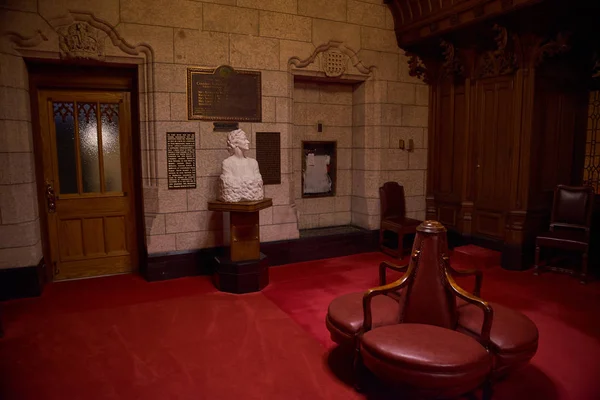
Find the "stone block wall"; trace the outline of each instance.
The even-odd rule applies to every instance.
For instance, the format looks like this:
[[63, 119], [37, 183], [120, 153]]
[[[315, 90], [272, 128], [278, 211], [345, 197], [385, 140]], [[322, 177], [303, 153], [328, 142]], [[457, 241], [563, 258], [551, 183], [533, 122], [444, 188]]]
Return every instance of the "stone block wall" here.
[[[299, 229], [305, 229], [343, 225], [351, 224], [352, 143], [352, 96], [353, 84], [306, 82], [296, 82], [294, 86], [294, 101], [293, 112], [294, 116], [293, 155], [295, 190], [295, 201], [299, 216]], [[336, 185], [335, 196], [315, 198], [302, 198], [302, 160], [303, 154], [302, 141], [336, 141]], [[323, 123], [323, 131], [318, 133], [317, 122]]]
[[[294, 72], [300, 70], [323, 74], [323, 66], [316, 54], [324, 44], [335, 42], [348, 49], [348, 72], [358, 64], [370, 70], [366, 80], [352, 94], [352, 151], [344, 159], [352, 164], [350, 209], [352, 223], [374, 230], [378, 225], [378, 187], [387, 180], [397, 180], [406, 186], [410, 215], [422, 218], [425, 212], [425, 185], [427, 106], [427, 85], [409, 76], [406, 56], [396, 44], [391, 13], [381, 0], [92, 0], [83, 3], [75, 0], [9, 0], [0, 3], [0, 254], [2, 268], [35, 265], [41, 257], [40, 232], [34, 181], [34, 160], [31, 143], [31, 122], [24, 57], [60, 58], [58, 27], [74, 21], [87, 21], [104, 38], [106, 61], [139, 64], [141, 130], [143, 155], [144, 207], [148, 252], [152, 254], [175, 251], [187, 251], [221, 244], [223, 224], [221, 216], [208, 211], [206, 202], [216, 197], [220, 161], [227, 156], [224, 133], [212, 132], [212, 122], [188, 121], [186, 106], [186, 68], [190, 66], [216, 67], [223, 64], [262, 71], [262, 123], [241, 123], [254, 145], [256, 132], [273, 131], [281, 133], [282, 184], [266, 186], [266, 196], [274, 198], [274, 206], [261, 213], [261, 241], [272, 241], [298, 237], [298, 213], [304, 206], [296, 198], [293, 158]], [[169, 131], [189, 131], [197, 134], [197, 189], [167, 190], [165, 135]], [[397, 151], [398, 138], [412, 138], [417, 148], [411, 153]], [[302, 66], [291, 65], [290, 59], [300, 60]], [[348, 200], [343, 200], [343, 209], [348, 210]]]

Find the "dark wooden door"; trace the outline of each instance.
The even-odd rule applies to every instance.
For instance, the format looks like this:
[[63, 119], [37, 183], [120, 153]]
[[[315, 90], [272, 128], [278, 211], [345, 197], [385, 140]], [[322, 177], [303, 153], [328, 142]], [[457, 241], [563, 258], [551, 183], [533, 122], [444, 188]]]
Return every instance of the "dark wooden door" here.
[[48, 91], [41, 90], [38, 96], [40, 127], [42, 141], [48, 235], [55, 280], [69, 279], [129, 272], [137, 267], [137, 250], [133, 179], [130, 103], [129, 93], [123, 92]]
[[513, 78], [510, 76], [483, 80], [477, 83], [477, 100], [474, 129], [475, 133], [475, 169], [475, 187], [474, 212], [475, 222], [473, 231], [474, 235], [503, 239], [506, 212], [509, 206], [511, 174], [511, 164], [513, 133]]

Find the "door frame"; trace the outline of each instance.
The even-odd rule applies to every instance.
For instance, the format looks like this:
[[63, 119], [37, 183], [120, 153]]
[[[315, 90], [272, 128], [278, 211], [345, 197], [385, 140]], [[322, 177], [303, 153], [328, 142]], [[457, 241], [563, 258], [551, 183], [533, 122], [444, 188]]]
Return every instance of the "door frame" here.
[[83, 61], [71, 62], [60, 60], [34, 59], [24, 59], [28, 70], [33, 144], [34, 150], [36, 182], [40, 223], [40, 233], [42, 244], [45, 269], [44, 274], [45, 282], [53, 282], [54, 270], [52, 263], [45, 195], [43, 153], [40, 121], [39, 116], [38, 94], [40, 90], [87, 90], [126, 91], [130, 93], [131, 105], [131, 155], [133, 163], [134, 211], [137, 247], [137, 253], [138, 265], [133, 266], [133, 273], [143, 273], [147, 264], [146, 240], [143, 201], [141, 147], [139, 108], [138, 66], [134, 64], [122, 64], [104, 63], [93, 61]]

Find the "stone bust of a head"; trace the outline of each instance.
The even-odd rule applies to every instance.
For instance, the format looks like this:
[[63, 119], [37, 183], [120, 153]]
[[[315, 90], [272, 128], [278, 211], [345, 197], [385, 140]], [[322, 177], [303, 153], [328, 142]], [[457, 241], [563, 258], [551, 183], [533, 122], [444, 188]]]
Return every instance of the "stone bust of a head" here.
[[228, 135], [227, 142], [227, 148], [230, 154], [232, 155], [236, 154], [236, 149], [239, 149], [241, 154], [238, 155], [243, 156], [244, 152], [249, 149], [249, 141], [244, 131], [240, 129], [232, 130]]

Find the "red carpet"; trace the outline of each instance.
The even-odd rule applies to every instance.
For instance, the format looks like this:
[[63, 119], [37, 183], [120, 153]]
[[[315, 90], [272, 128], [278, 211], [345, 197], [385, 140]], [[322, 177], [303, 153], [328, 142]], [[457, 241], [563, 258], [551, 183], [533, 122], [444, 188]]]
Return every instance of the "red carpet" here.
[[[0, 399], [299, 399], [381, 399], [394, 396], [370, 390], [363, 394], [356, 394], [347, 381], [347, 356], [331, 343], [324, 322], [327, 304], [339, 294], [365, 289], [377, 284], [378, 263], [387, 257], [377, 252], [271, 268], [271, 285], [261, 293], [238, 296], [216, 292], [206, 277], [188, 278], [148, 284], [138, 277], [128, 275], [52, 284], [40, 298], [0, 303], [6, 334], [0, 341]], [[497, 385], [494, 400], [542, 399], [600, 400], [600, 313], [600, 281], [582, 287], [575, 278], [549, 273], [536, 278], [529, 272], [510, 272], [493, 265], [484, 269], [483, 297], [521, 310], [535, 321], [540, 331], [540, 347], [531, 364]]]

